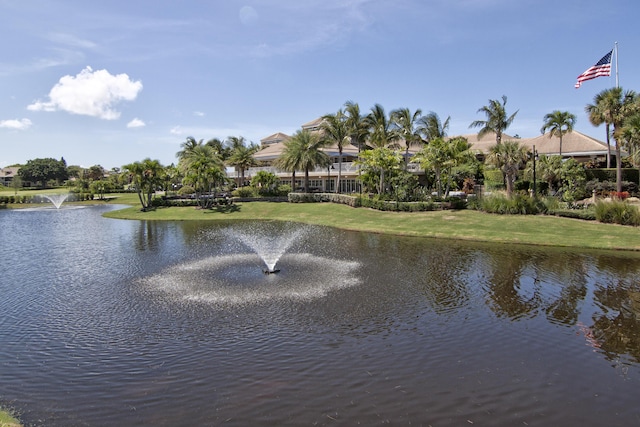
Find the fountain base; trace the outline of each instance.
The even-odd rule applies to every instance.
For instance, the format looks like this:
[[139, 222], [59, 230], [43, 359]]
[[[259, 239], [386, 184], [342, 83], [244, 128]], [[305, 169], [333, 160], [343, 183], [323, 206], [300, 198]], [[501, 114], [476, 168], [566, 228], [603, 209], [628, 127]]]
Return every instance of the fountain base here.
[[280, 270], [278, 269], [270, 270], [267, 269], [263, 270], [264, 274], [275, 274], [280, 272]]

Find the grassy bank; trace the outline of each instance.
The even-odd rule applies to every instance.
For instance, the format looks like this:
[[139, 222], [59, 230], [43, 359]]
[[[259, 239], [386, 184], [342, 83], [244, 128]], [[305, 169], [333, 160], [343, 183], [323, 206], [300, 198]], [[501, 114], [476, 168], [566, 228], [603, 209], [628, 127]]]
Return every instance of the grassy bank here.
[[[99, 199], [78, 202], [76, 201], [65, 201], [64, 203], [73, 205], [80, 204], [84, 205], [93, 204], [102, 204], [106, 203], [117, 204], [127, 204], [132, 205], [139, 204], [139, 200], [136, 193], [114, 193], [112, 194], [105, 194], [105, 200], [97, 200]], [[69, 193], [68, 189], [62, 188], [55, 188], [57, 189], [33, 190], [21, 190], [17, 192], [17, 196], [20, 197], [24, 196], [31, 197], [41, 195], [64, 194]], [[41, 204], [35, 204], [27, 203], [25, 204], [17, 203], [6, 204], [8, 208], [17, 209], [38, 206]], [[16, 195], [14, 190], [5, 189], [0, 191], [0, 196], [12, 196]], [[47, 205], [47, 203], [43, 203], [42, 205]]]
[[21, 425], [19, 421], [17, 419], [10, 415], [10, 413], [4, 410], [0, 409], [0, 427], [20, 427]]
[[640, 251], [640, 228], [621, 226], [549, 216], [497, 215], [468, 210], [411, 213], [399, 212], [383, 212], [362, 208], [352, 208], [342, 205], [323, 203], [303, 204], [252, 202], [237, 204], [217, 210], [199, 210], [192, 207], [181, 207], [162, 208], [149, 212], [141, 212], [139, 206], [132, 207], [107, 213], [106, 217], [124, 219], [147, 220], [240, 220], [250, 219], [282, 220], [329, 226], [350, 230], [386, 233], [401, 235], [456, 239], [502, 243], [513, 243], [582, 248]]

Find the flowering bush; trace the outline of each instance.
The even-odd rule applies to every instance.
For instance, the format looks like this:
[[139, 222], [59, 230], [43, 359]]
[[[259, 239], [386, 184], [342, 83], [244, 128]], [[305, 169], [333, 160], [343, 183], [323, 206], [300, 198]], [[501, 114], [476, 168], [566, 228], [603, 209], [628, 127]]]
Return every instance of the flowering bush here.
[[613, 191], [610, 193], [610, 197], [613, 199], [624, 200], [628, 198], [629, 197], [629, 193], [628, 191], [616, 192], [618, 191]]

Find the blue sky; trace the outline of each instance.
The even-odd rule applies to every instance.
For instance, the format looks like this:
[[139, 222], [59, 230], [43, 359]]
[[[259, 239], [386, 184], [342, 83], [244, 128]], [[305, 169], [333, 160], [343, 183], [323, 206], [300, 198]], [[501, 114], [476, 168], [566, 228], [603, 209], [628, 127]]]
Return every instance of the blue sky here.
[[539, 136], [543, 115], [556, 109], [577, 115], [576, 130], [604, 140], [604, 128], [593, 128], [583, 110], [599, 91], [615, 86], [615, 75], [585, 82], [579, 90], [574, 88], [577, 76], [599, 60], [618, 42], [620, 86], [640, 92], [640, 35], [634, 23], [640, 11], [638, 0], [393, 0], [127, 0], [92, 1], [80, 0], [0, 0], [0, 167], [41, 157], [65, 158], [68, 164], [87, 167], [98, 164], [108, 169], [150, 157], [167, 165], [176, 161], [175, 154], [188, 136], [203, 140], [241, 136], [255, 143], [274, 132], [294, 133], [304, 123], [337, 110], [348, 100], [357, 102], [365, 113], [378, 102], [388, 111], [403, 107], [436, 112], [442, 119], [451, 116], [450, 135], [474, 133], [468, 124], [484, 117], [476, 112], [490, 100], [508, 96], [507, 111], [519, 113], [507, 133], [528, 137]]

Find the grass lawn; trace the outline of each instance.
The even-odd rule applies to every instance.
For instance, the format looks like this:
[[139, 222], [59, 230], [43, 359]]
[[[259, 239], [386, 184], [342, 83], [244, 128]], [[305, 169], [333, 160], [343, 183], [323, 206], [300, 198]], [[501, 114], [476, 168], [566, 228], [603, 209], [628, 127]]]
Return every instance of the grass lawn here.
[[3, 410], [0, 409], [0, 427], [20, 427], [21, 425], [19, 421], [15, 418], [10, 415], [7, 411]]
[[230, 207], [222, 207], [217, 210], [200, 210], [193, 207], [181, 207], [161, 208], [148, 212], [141, 212], [139, 205], [121, 210], [109, 212], [105, 216], [112, 218], [144, 220], [236, 220], [253, 219], [290, 221], [337, 227], [342, 229], [402, 235], [479, 241], [583, 248], [640, 251], [640, 228], [540, 215], [495, 215], [470, 210], [409, 213], [403, 212], [384, 212], [363, 208], [353, 208], [343, 205], [327, 203], [306, 203], [294, 204], [288, 203], [252, 202], [235, 204]]

